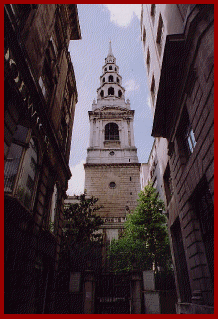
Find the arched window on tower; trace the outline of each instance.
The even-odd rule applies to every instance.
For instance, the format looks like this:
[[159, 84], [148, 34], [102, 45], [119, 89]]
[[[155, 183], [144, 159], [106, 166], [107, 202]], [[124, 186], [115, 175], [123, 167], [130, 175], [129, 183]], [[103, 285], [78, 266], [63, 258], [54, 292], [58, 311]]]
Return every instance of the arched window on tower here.
[[119, 83], [119, 78], [117, 76], [117, 83]]
[[111, 86], [108, 90], [108, 95], [114, 95], [114, 88], [112, 87]]
[[104, 92], [105, 91], [101, 90], [100, 95], [102, 97], [104, 97]]
[[103, 79], [103, 84], [105, 81], [105, 76]]
[[111, 74], [109, 77], [109, 82], [113, 82], [113, 76]]
[[108, 123], [107, 125], [106, 123], [105, 130], [105, 140], [119, 140], [119, 128], [117, 124], [115, 123]]
[[119, 89], [118, 94], [119, 98], [123, 97], [122, 96], [122, 91], [120, 90]]
[[109, 66], [109, 70], [112, 70], [112, 66]]
[[103, 69], [106, 71], [107, 71], [107, 68]]

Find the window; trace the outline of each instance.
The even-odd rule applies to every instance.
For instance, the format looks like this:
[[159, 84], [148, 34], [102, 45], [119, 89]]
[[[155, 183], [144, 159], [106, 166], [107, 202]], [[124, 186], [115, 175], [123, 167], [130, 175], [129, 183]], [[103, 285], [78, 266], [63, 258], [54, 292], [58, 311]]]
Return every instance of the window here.
[[112, 87], [111, 86], [108, 90], [108, 95], [114, 95], [114, 88]]
[[26, 152], [25, 155], [22, 166], [20, 175], [19, 177], [18, 186], [16, 190], [16, 195], [23, 203], [29, 210], [31, 207], [31, 203], [34, 190], [35, 180], [36, 175], [37, 171], [38, 157], [38, 153], [37, 146], [33, 138], [31, 138], [29, 143], [29, 147]]
[[195, 136], [194, 138], [194, 133], [191, 127], [189, 125], [189, 128], [187, 132], [187, 140], [189, 147], [190, 152], [193, 153], [196, 143]]
[[111, 156], [114, 156], [115, 155], [114, 151], [112, 151], [108, 154]]
[[151, 94], [153, 105], [154, 103], [156, 90], [155, 85], [155, 81], [154, 74], [152, 78], [151, 89]]
[[109, 187], [111, 188], [115, 188], [116, 187], [116, 183], [114, 182], [110, 182]]
[[119, 78], [117, 76], [117, 83], [119, 83]]
[[7, 158], [5, 162], [4, 171], [4, 191], [7, 192], [12, 192], [14, 187], [16, 175], [17, 175], [19, 166], [23, 152], [29, 146], [26, 142], [29, 129], [23, 126], [19, 125], [18, 125], [14, 135], [13, 138], [13, 142], [10, 147]]
[[70, 275], [69, 292], [80, 292], [81, 286], [81, 273], [79, 272], [71, 272]]
[[53, 191], [51, 203], [50, 218], [49, 222], [50, 226], [50, 229], [53, 233], [54, 229], [54, 224], [57, 208], [58, 193], [57, 184], [54, 185], [54, 189]]
[[112, 70], [112, 66], [109, 66], [109, 70]]
[[167, 202], [167, 206], [168, 205], [172, 197], [173, 193], [173, 187], [171, 175], [169, 164], [168, 162], [164, 175], [164, 179], [165, 193]]
[[103, 84], [105, 81], [105, 76], [103, 79]]
[[113, 76], [111, 74], [109, 77], [109, 82], [113, 82]]
[[117, 124], [115, 123], [108, 123], [107, 125], [106, 123], [105, 130], [105, 140], [119, 140], [119, 129]]
[[147, 57], [146, 61], [148, 73], [149, 73], [150, 69], [150, 52], [148, 47], [147, 53]]
[[103, 69], [106, 71], [107, 71], [107, 68]]
[[120, 89], [118, 92], [118, 97], [121, 98], [122, 96], [122, 91]]
[[115, 71], [117, 71], [117, 68], [115, 66]]
[[156, 11], [156, 4], [151, 4], [151, 14], [152, 22], [154, 23]]
[[104, 97], [104, 92], [105, 91], [101, 90], [100, 95], [102, 97]]
[[176, 135], [178, 145], [181, 156], [182, 155], [188, 159], [191, 154], [193, 153], [196, 143], [195, 136], [189, 120], [189, 117], [186, 106], [184, 106], [184, 107]]
[[47, 48], [46, 53], [43, 68], [41, 77], [39, 79], [39, 84], [42, 90], [42, 92], [47, 102], [49, 102], [52, 92], [53, 86], [53, 82], [52, 69], [51, 64], [52, 66], [52, 61], [49, 50]]
[[19, 199], [26, 207], [26, 208], [31, 209], [35, 187], [37, 173], [38, 161], [38, 151], [37, 144], [34, 138], [29, 139], [29, 129], [21, 125], [17, 125], [17, 128], [13, 137], [13, 141], [11, 145], [5, 162], [4, 173], [4, 191], [11, 194]]
[[158, 48], [159, 54], [161, 54], [161, 52], [163, 44], [164, 29], [163, 22], [161, 14], [160, 14], [159, 18], [158, 29], [157, 34], [157, 38], [156, 40]]
[[143, 29], [143, 44], [145, 47], [146, 39], [146, 32], [144, 27]]
[[65, 150], [67, 144], [68, 136], [68, 129], [69, 115], [66, 108], [63, 107], [62, 110], [61, 115], [60, 132], [61, 142], [63, 150]]

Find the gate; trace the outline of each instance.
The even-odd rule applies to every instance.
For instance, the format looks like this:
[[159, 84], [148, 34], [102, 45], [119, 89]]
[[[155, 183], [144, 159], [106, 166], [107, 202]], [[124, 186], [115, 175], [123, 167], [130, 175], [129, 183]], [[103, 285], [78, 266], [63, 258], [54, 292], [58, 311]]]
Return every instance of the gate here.
[[130, 278], [128, 274], [121, 274], [105, 273], [100, 275], [99, 275], [96, 281], [96, 287], [95, 310], [95, 314], [130, 314]]

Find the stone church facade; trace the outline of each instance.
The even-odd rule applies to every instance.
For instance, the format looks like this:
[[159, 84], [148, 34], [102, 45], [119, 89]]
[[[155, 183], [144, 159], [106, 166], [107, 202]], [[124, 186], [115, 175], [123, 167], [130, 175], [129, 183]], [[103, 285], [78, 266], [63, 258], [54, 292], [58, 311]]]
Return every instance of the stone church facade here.
[[104, 206], [99, 211], [99, 215], [103, 218], [104, 222], [101, 230], [105, 243], [109, 244], [113, 238], [117, 239], [122, 231], [127, 214], [133, 211], [136, 207], [138, 194], [140, 190], [140, 163], [138, 162], [137, 151], [134, 141], [133, 123], [134, 117], [134, 110], [131, 110], [129, 100], [125, 101], [125, 90], [122, 85], [122, 78], [119, 73], [119, 68], [116, 63], [116, 59], [113, 55], [110, 42], [108, 55], [105, 61], [100, 78], [100, 86], [97, 90], [97, 103], [94, 99], [92, 106], [92, 111], [89, 111], [90, 131], [90, 139], [85, 166], [85, 187], [88, 196], [93, 195], [99, 199], [98, 204]]

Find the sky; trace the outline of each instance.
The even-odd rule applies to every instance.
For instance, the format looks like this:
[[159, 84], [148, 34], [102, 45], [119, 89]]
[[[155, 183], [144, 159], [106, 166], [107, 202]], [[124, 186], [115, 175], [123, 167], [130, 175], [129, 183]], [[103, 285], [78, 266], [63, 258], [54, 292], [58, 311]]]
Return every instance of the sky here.
[[109, 48], [109, 41], [111, 41], [113, 54], [119, 67], [119, 73], [122, 77], [123, 86], [126, 90], [125, 95], [126, 100], [130, 98], [130, 108], [135, 111], [134, 126], [135, 147], [136, 145], [138, 157], [140, 163], [147, 163], [154, 139], [151, 137], [152, 121], [151, 106], [147, 82], [147, 72], [144, 64], [140, 25], [141, 8], [141, 4], [77, 4], [82, 39], [71, 41], [69, 48], [74, 69], [78, 94], [78, 102], [76, 106], [71, 146], [70, 162], [69, 165], [71, 170], [72, 176], [68, 183], [68, 195], [77, 195], [84, 192], [84, 183], [85, 175], [83, 165], [86, 161], [87, 149], [89, 145], [89, 138], [90, 130], [88, 112], [92, 107], [93, 99], [97, 100], [97, 95], [96, 91], [100, 84], [100, 77], [102, 74], [102, 70]]

